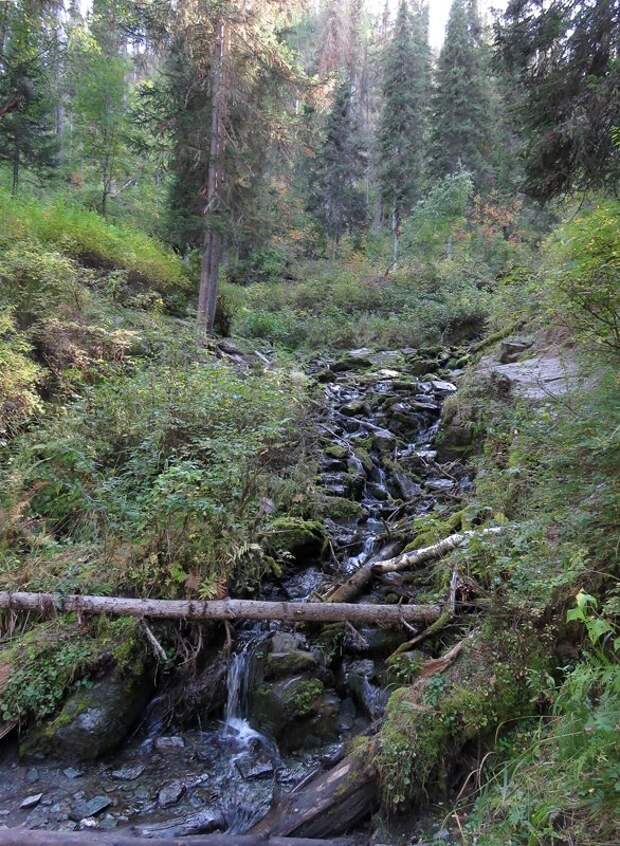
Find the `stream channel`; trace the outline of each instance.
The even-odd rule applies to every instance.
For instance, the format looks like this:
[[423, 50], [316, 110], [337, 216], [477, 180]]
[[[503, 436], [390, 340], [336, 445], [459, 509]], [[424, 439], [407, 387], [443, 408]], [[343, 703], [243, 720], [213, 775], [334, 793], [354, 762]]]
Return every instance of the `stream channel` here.
[[[89, 828], [126, 830], [156, 836], [214, 831], [247, 832], [282, 794], [295, 790], [343, 757], [348, 743], [381, 716], [389, 694], [384, 659], [411, 634], [405, 631], [330, 626], [322, 628], [260, 623], [239, 625], [227, 673], [225, 705], [220, 719], [195, 717], [193, 727], [162, 722], [155, 697], [137, 729], [114, 754], [92, 763], [36, 757], [27, 761], [19, 759], [16, 741], [3, 744], [0, 754], [0, 825], [69, 830]], [[318, 422], [321, 432], [320, 484], [333, 507], [325, 522], [330, 542], [323, 556], [300, 551], [279, 579], [265, 585], [262, 597], [303, 602], [316, 597], [372, 559], [380, 560], [398, 553], [404, 546], [403, 534], [392, 530], [464, 495], [471, 483], [458, 463], [438, 465], [434, 447], [443, 399], [455, 391], [446, 351], [403, 350], [375, 353], [359, 349], [334, 362], [315, 362], [311, 370], [324, 394], [324, 409]], [[417, 584], [393, 573], [394, 579], [372, 584], [360, 602], [416, 602]]]

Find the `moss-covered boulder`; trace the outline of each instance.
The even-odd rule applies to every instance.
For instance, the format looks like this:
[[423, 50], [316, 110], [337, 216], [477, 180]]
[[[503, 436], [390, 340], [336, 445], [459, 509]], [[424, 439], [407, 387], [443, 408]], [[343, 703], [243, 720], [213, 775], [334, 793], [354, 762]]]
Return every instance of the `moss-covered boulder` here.
[[326, 549], [327, 539], [324, 528], [321, 522], [316, 520], [305, 520], [301, 518], [289, 516], [283, 516], [273, 520], [266, 529], [262, 538], [264, 547], [273, 555], [291, 554], [297, 559], [303, 559], [309, 557], [321, 557]]
[[325, 689], [324, 683], [318, 678], [299, 675], [272, 682], [263, 682], [255, 686], [250, 693], [249, 702], [250, 717], [253, 725], [278, 741], [281, 748], [286, 751], [291, 751], [302, 747], [309, 748], [336, 737], [340, 701], [333, 691]]
[[298, 649], [294, 649], [286, 652], [272, 652], [266, 657], [265, 664], [265, 677], [268, 679], [276, 679], [290, 676], [315, 670], [317, 666], [317, 660], [312, 653]]
[[83, 687], [68, 698], [59, 714], [52, 720], [37, 726], [29, 732], [20, 745], [20, 754], [24, 756], [49, 755], [62, 759], [81, 760], [93, 760], [113, 750], [123, 741], [140, 717], [152, 693], [152, 681], [143, 669], [140, 673], [128, 675], [117, 671], [88, 687]]

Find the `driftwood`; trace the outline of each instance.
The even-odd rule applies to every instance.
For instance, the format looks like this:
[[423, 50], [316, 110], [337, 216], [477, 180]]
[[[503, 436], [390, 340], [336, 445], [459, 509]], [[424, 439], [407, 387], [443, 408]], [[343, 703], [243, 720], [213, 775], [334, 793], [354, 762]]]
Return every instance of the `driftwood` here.
[[205, 811], [194, 813], [188, 816], [171, 819], [164, 822], [141, 826], [136, 826], [131, 829], [140, 837], [147, 838], [169, 839], [179, 837], [187, 838], [188, 835], [206, 834], [227, 828], [224, 816], [219, 812]]
[[409, 552], [381, 561], [368, 563], [359, 568], [348, 580], [339, 586], [327, 597], [326, 601], [332, 603], [344, 603], [348, 602], [360, 593], [369, 583], [374, 575], [403, 570], [428, 561], [439, 559], [453, 550], [469, 541], [470, 537], [488, 534], [495, 534], [503, 531], [505, 527], [497, 527], [474, 531], [468, 531], [454, 534], [433, 545]]
[[[14, 828], [0, 830], [0, 846], [153, 846], [153, 839], [132, 836], [121, 832], [110, 832], [87, 830], [76, 832], [67, 832]], [[344, 839], [320, 840], [304, 838], [294, 838], [276, 837], [266, 838], [255, 835], [237, 835], [210, 834], [199, 836], [165, 838], [165, 846], [350, 846], [352, 841]]]
[[442, 609], [437, 605], [384, 605], [310, 602], [301, 603], [226, 599], [228, 600], [200, 601], [166, 600], [77, 595], [59, 595], [48, 593], [12, 592], [0, 592], [0, 608], [35, 611], [48, 615], [60, 611], [73, 611], [83, 614], [104, 614], [159, 619], [183, 619], [191, 621], [214, 620], [280, 620], [290, 622], [328, 623], [345, 622], [373, 625], [400, 625], [403, 621], [407, 623], [417, 622], [430, 623], [440, 615]]
[[274, 806], [264, 818], [252, 828], [251, 833], [264, 836], [289, 835], [317, 838], [333, 837], [348, 831], [361, 821], [369, 817], [378, 804], [378, 781], [376, 772], [372, 764], [372, 754], [357, 752], [349, 755], [328, 771], [318, 776], [301, 789], [286, 796]]

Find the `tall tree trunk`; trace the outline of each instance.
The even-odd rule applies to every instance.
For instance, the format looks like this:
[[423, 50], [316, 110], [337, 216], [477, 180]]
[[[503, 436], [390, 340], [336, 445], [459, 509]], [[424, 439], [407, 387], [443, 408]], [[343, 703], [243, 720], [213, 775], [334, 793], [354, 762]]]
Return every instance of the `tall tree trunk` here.
[[212, 103], [210, 149], [205, 214], [205, 234], [202, 258], [198, 310], [198, 326], [200, 331], [206, 334], [212, 334], [214, 328], [218, 295], [220, 265], [222, 253], [222, 236], [218, 226], [217, 215], [223, 178], [224, 122], [227, 103], [227, 94], [225, 76], [225, 68], [228, 34], [225, 20], [222, 16], [217, 22], [215, 28], [216, 35], [211, 73], [211, 91]]

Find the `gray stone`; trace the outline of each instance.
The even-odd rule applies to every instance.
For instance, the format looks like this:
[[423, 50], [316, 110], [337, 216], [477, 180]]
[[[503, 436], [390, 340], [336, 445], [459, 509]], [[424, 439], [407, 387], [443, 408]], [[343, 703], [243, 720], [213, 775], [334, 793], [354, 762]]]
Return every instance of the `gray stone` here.
[[70, 819], [80, 822], [86, 818], [93, 818], [112, 805], [112, 801], [108, 796], [98, 795], [89, 800], [76, 802], [71, 809], [70, 814]]
[[41, 800], [44, 794], [42, 792], [37, 794], [31, 795], [25, 798], [20, 804], [20, 809], [29, 809], [33, 808], [37, 806]]
[[285, 652], [273, 652], [267, 656], [265, 668], [266, 678], [281, 678], [314, 670], [317, 665], [317, 661], [312, 653], [299, 650], [293, 650]]
[[267, 761], [251, 763], [243, 760], [236, 763], [237, 768], [244, 779], [249, 780], [265, 778], [272, 775], [274, 771], [273, 763]]
[[166, 808], [178, 803], [186, 791], [186, 787], [184, 783], [178, 780], [174, 780], [162, 787], [158, 794], [158, 803], [161, 808]]
[[534, 340], [525, 338], [513, 338], [502, 340], [499, 359], [502, 364], [511, 363], [515, 362], [518, 358], [532, 346]]
[[121, 781], [134, 781], [144, 773], [145, 767], [141, 765], [138, 765], [134, 767], [127, 767], [112, 771], [110, 775], [114, 779]]
[[30, 784], [34, 784], [39, 780], [40, 776], [39, 772], [36, 768], [32, 768], [26, 772], [25, 781]]
[[430, 382], [433, 391], [441, 395], [446, 395], [454, 393], [457, 389], [455, 385], [449, 382], [440, 380], [434, 380]]
[[82, 776], [83, 775], [83, 771], [76, 769], [72, 767], [68, 767], [63, 770], [63, 774], [69, 779], [74, 780]]
[[185, 742], [183, 738], [178, 736], [168, 736], [164, 737], [159, 737], [155, 739], [154, 746], [157, 751], [168, 751], [172, 749], [183, 749], [185, 746]]

